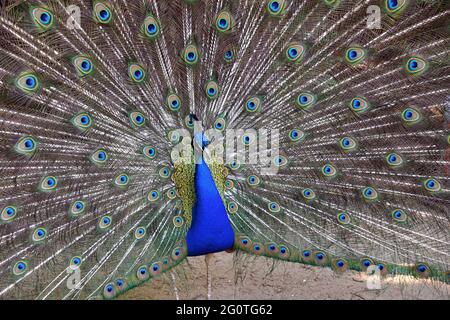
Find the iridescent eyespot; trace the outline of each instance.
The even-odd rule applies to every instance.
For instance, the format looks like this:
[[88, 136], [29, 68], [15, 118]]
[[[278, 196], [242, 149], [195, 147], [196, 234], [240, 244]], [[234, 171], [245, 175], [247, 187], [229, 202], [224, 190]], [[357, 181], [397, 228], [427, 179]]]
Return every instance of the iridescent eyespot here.
[[137, 83], [135, 84], [141, 83], [145, 80], [146, 76], [146, 72], [142, 66], [136, 63], [130, 63], [128, 66], [128, 72], [129, 78], [133, 81], [131, 82]]
[[225, 186], [227, 190], [230, 190], [234, 188], [234, 182], [232, 180], [228, 179], [225, 182]]
[[123, 188], [128, 186], [130, 180], [127, 174], [123, 173], [117, 175], [114, 180], [114, 185], [120, 188]]
[[425, 263], [417, 263], [414, 268], [415, 274], [420, 277], [425, 278], [430, 276], [431, 274], [431, 270], [429, 266]]
[[135, 127], [142, 127], [145, 123], [145, 117], [141, 112], [135, 111], [129, 113], [129, 117], [131, 124]]
[[337, 215], [337, 220], [340, 224], [345, 225], [349, 224], [351, 220], [350, 215], [344, 212], [339, 212]]
[[160, 195], [159, 191], [153, 190], [148, 193], [147, 198], [150, 202], [154, 202], [158, 200]]
[[142, 150], [143, 155], [146, 157], [150, 159], [154, 159], [155, 158], [157, 154], [155, 148], [151, 146], [144, 146]]
[[160, 264], [162, 263], [159, 262], [154, 262], [156, 263], [152, 263], [152, 265], [150, 267], [150, 271], [153, 276], [159, 275], [161, 273], [162, 269]]
[[321, 173], [325, 176], [323, 177], [331, 178], [335, 177], [337, 175], [337, 171], [335, 167], [334, 166], [330, 164], [325, 164], [321, 169]]
[[173, 218], [173, 222], [174, 226], [178, 228], [182, 226], [183, 226], [184, 222], [184, 220], [182, 216], [178, 215]]
[[163, 167], [161, 167], [158, 172], [160, 177], [166, 179], [170, 177], [171, 171], [169, 167], [165, 166]]
[[182, 58], [185, 63], [190, 66], [195, 65], [199, 60], [199, 53], [197, 47], [193, 44], [188, 44], [182, 52]]
[[236, 202], [232, 202], [234, 201], [230, 202], [227, 205], [228, 212], [232, 214], [237, 212], [239, 207]]
[[29, 136], [24, 136], [18, 140], [14, 146], [14, 150], [18, 153], [29, 157], [33, 155], [37, 149], [37, 145], [38, 145], [36, 141], [33, 137]]
[[185, 118], [185, 123], [186, 127], [190, 129], [194, 128], [194, 123], [195, 125], [194, 118], [191, 116], [193, 115], [187, 115]]
[[286, 9], [287, 3], [287, 1], [285, 0], [271, 0], [267, 2], [267, 7], [266, 7], [269, 14], [274, 17], [280, 17], [284, 15]]
[[147, 15], [142, 26], [142, 29], [144, 33], [144, 35], [150, 39], [154, 39], [158, 37], [160, 33], [160, 25], [157, 19], [151, 15]]
[[244, 236], [240, 236], [237, 242], [237, 243], [239, 247], [240, 248], [246, 251], [250, 250], [251, 249], [253, 245], [251, 240], [248, 237]]
[[277, 256], [279, 252], [279, 248], [277, 244], [272, 242], [270, 242], [265, 244], [265, 252], [270, 256]]
[[344, 137], [339, 141], [339, 145], [341, 149], [345, 152], [350, 152], [356, 149], [357, 145], [355, 140], [353, 138], [349, 137]]
[[233, 170], [238, 170], [240, 168], [241, 164], [239, 160], [231, 160], [228, 165], [229, 165], [230, 169]]
[[362, 193], [363, 197], [367, 200], [376, 200], [378, 197], [378, 193], [376, 189], [372, 187], [364, 187], [366, 188], [362, 189]]
[[352, 65], [355, 65], [363, 61], [366, 57], [366, 52], [364, 49], [357, 47], [352, 47], [348, 49], [347, 49], [345, 54], [345, 58], [348, 63]]
[[253, 133], [245, 133], [242, 137], [241, 139], [242, 143], [246, 146], [253, 144], [256, 140], [255, 134]]
[[317, 101], [317, 97], [311, 93], [309, 92], [303, 92], [298, 95], [296, 99], [296, 104], [301, 108], [304, 110], [307, 110], [311, 108], [316, 102]]
[[170, 110], [175, 112], [180, 110], [182, 103], [180, 98], [177, 94], [173, 93], [172, 93], [168, 95], [166, 99], [166, 104], [169, 108]]
[[108, 2], [104, 1], [94, 1], [93, 11], [95, 20], [99, 23], [103, 24], [107, 24], [111, 21], [112, 17], [110, 6]]
[[76, 128], [83, 132], [89, 129], [93, 126], [93, 122], [92, 118], [90, 114], [86, 112], [81, 112], [72, 117], [71, 122]]
[[388, 165], [393, 168], [401, 166], [403, 164], [403, 160], [402, 156], [397, 153], [393, 152], [386, 155], [386, 160]]
[[69, 262], [69, 268], [73, 270], [77, 269], [81, 266], [82, 262], [82, 258], [79, 256], [74, 256], [76, 257], [72, 257]]
[[222, 131], [226, 128], [226, 120], [222, 117], [218, 117], [220, 118], [217, 118], [214, 124], [214, 128], [217, 130]]
[[12, 269], [13, 274], [16, 276], [18, 276], [24, 274], [28, 269], [28, 264], [26, 261], [22, 260], [15, 263]]
[[112, 220], [111, 216], [106, 215], [101, 217], [100, 217], [98, 221], [98, 227], [100, 230], [104, 230], [108, 228], [112, 225]]
[[35, 25], [36, 26], [43, 31], [50, 29], [53, 26], [54, 22], [54, 16], [52, 12], [45, 8], [32, 6], [30, 10], [31, 16]]
[[327, 263], [327, 255], [322, 251], [316, 251], [318, 252], [314, 252], [314, 259], [315, 263], [319, 265], [323, 265]]
[[73, 202], [72, 202], [69, 208], [69, 212], [68, 213], [71, 218], [77, 217], [78, 216], [84, 213], [86, 209], [86, 202], [81, 200], [77, 200]]
[[176, 187], [173, 187], [169, 189], [166, 194], [169, 199], [172, 200], [176, 198], [177, 196], [177, 194]]
[[115, 281], [116, 286], [119, 291], [124, 291], [126, 289], [127, 285], [127, 281], [121, 278], [120, 278]]
[[431, 178], [424, 180], [423, 183], [423, 187], [424, 187], [426, 191], [433, 193], [438, 192], [441, 190], [441, 186], [440, 182], [435, 179]]
[[46, 192], [50, 192], [55, 190], [58, 184], [58, 181], [56, 177], [52, 176], [47, 176], [40, 180], [38, 189], [41, 191]]
[[407, 60], [407, 61], [405, 65], [406, 72], [410, 75], [416, 76], [417, 75], [423, 74], [426, 70], [428, 66], [427, 62], [424, 60], [418, 57], [412, 57]]
[[29, 94], [35, 93], [39, 90], [40, 86], [40, 81], [35, 73], [31, 72], [23, 72], [17, 76], [14, 82], [16, 87], [23, 91], [24, 93]]
[[345, 272], [348, 269], [349, 265], [347, 261], [344, 259], [342, 258], [332, 259], [332, 267], [334, 271], [341, 273]]
[[315, 199], [316, 195], [314, 191], [312, 189], [308, 188], [304, 189], [303, 189], [301, 193], [303, 197], [307, 200], [311, 200]]
[[148, 279], [149, 279], [150, 275], [148, 271], [148, 267], [144, 265], [139, 267], [138, 267], [136, 272], [136, 276], [138, 280], [144, 281]]
[[281, 245], [280, 244], [279, 249], [278, 257], [282, 259], [289, 259], [290, 255], [290, 251], [287, 246]]
[[285, 56], [288, 62], [294, 63], [298, 63], [301, 62], [305, 52], [305, 46], [299, 43], [291, 43], [285, 50]]
[[257, 255], [261, 255], [264, 254], [264, 247], [259, 243], [253, 243], [252, 249], [251, 249], [253, 254]]
[[281, 209], [280, 205], [276, 202], [269, 202], [268, 204], [268, 208], [270, 212], [277, 213], [281, 211]]
[[18, 210], [16, 206], [15, 206], [10, 205], [6, 206], [2, 209], [0, 219], [1, 217], [1, 221], [5, 222], [9, 222], [13, 220], [17, 215]]
[[390, 14], [397, 14], [401, 12], [406, 6], [407, 2], [407, 0], [385, 0], [385, 7], [386, 11]]
[[185, 253], [185, 251], [183, 247], [179, 246], [179, 247], [173, 249], [171, 257], [173, 261], [178, 261], [184, 257]]
[[262, 98], [257, 96], [254, 96], [247, 99], [244, 104], [245, 109], [247, 112], [251, 112], [252, 113], [261, 110], [262, 102]]
[[407, 216], [405, 212], [403, 210], [399, 209], [396, 209], [391, 212], [391, 214], [393, 219], [398, 222], [405, 222], [407, 218]]
[[302, 130], [296, 129], [291, 129], [289, 132], [289, 139], [294, 142], [296, 142], [303, 141], [305, 138], [305, 134]]
[[230, 32], [234, 26], [234, 20], [230, 12], [226, 10], [222, 10], [218, 15], [215, 20], [214, 25], [216, 30], [223, 33]]
[[90, 159], [94, 164], [98, 165], [102, 165], [106, 163], [106, 162], [109, 158], [108, 154], [104, 149], [100, 148], [99, 148], [90, 155]]
[[368, 101], [365, 98], [361, 97], [356, 97], [352, 99], [349, 104], [349, 107], [353, 112], [358, 113], [363, 113], [367, 111], [369, 109], [370, 105]]
[[74, 65], [78, 75], [82, 77], [88, 75], [92, 74], [94, 69], [92, 61], [87, 57], [85, 56], [77, 56], [71, 59], [73, 65]]
[[277, 155], [279, 156], [275, 156], [272, 161], [273, 163], [276, 167], [283, 167], [287, 165], [288, 161], [286, 157], [281, 155]]
[[255, 175], [251, 175], [247, 177], [247, 183], [251, 186], [257, 186], [259, 185], [261, 181], [259, 177]]
[[44, 241], [47, 237], [47, 231], [45, 228], [39, 227], [34, 230], [32, 234], [32, 241], [38, 243]]
[[388, 265], [382, 262], [378, 262], [376, 268], [379, 271], [380, 275], [384, 276], [385, 275], [388, 273]]
[[176, 144], [180, 141], [181, 137], [180, 132], [177, 130], [170, 130], [167, 135], [168, 139], [171, 143]]
[[114, 284], [115, 283], [109, 283], [104, 287], [103, 291], [103, 294], [104, 298], [109, 299], [113, 298], [116, 294], [116, 290]]
[[211, 99], [216, 99], [219, 95], [219, 87], [216, 81], [211, 80], [207, 82], [207, 83], [205, 86], [205, 91], [207, 98]]
[[224, 58], [225, 62], [229, 63], [233, 62], [234, 58], [235, 58], [235, 54], [236, 54], [234, 49], [228, 49], [224, 54]]
[[146, 229], [143, 227], [140, 227], [136, 228], [134, 235], [135, 237], [135, 239], [139, 240], [145, 237], [146, 233]]
[[403, 110], [401, 116], [402, 116], [402, 120], [405, 124], [410, 125], [415, 124], [421, 121], [422, 117], [419, 111], [414, 108], [408, 107]]
[[305, 262], [311, 262], [313, 258], [313, 255], [311, 251], [309, 250], [303, 250], [301, 254], [302, 260]]
[[365, 271], [372, 265], [374, 265], [374, 261], [370, 258], [362, 258], [360, 261], [360, 266], [363, 271]]

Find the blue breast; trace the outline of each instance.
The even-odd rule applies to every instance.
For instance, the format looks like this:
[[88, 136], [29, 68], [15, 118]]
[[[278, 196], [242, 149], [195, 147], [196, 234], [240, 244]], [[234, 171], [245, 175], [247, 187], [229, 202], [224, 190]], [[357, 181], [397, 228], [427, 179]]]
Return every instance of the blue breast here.
[[196, 165], [195, 180], [196, 202], [192, 214], [192, 222], [191, 227], [187, 234], [186, 240], [188, 255], [195, 256], [222, 251], [232, 248], [234, 243], [234, 232], [232, 228], [224, 205], [217, 189], [210, 171], [206, 163], [203, 161]]

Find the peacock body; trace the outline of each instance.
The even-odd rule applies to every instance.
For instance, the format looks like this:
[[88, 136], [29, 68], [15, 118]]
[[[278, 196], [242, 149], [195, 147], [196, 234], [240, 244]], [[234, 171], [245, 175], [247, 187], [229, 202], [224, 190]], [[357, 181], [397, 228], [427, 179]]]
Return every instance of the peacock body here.
[[2, 0], [0, 10], [0, 297], [4, 299], [110, 299], [175, 267], [188, 257], [231, 249], [293, 263], [304, 263], [333, 268], [338, 273], [353, 270], [412, 275], [448, 281], [450, 256], [449, 167], [450, 161], [449, 110], [449, 26], [450, 8], [447, 1], [246, 0], [32, 1]]

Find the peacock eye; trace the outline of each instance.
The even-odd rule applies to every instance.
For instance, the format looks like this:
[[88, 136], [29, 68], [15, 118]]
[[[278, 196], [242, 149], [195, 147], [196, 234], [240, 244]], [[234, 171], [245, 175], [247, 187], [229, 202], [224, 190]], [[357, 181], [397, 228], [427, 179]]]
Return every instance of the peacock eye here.
[[226, 10], [222, 10], [218, 15], [215, 20], [214, 25], [217, 31], [225, 33], [231, 31], [234, 26], [234, 20], [230, 12]]
[[276, 202], [271, 202], [269, 203], [268, 204], [268, 208], [270, 212], [277, 213], [281, 211], [281, 209], [280, 205]]
[[331, 164], [327, 164], [322, 167], [321, 171], [324, 176], [328, 178], [331, 178], [336, 176], [337, 172], [336, 168], [332, 165]]
[[69, 210], [69, 216], [73, 218], [78, 216], [84, 213], [86, 208], [86, 202], [81, 200], [77, 200], [71, 203]]
[[339, 141], [339, 145], [341, 149], [345, 152], [349, 152], [355, 150], [357, 146], [356, 142], [353, 138], [349, 137], [344, 137]]
[[100, 231], [105, 230], [109, 228], [112, 224], [112, 220], [111, 216], [107, 215], [103, 215], [105, 216], [100, 217], [98, 221], [98, 227]]
[[104, 149], [100, 148], [95, 151], [90, 155], [90, 159], [94, 164], [98, 165], [102, 165], [106, 163], [106, 162], [109, 158], [108, 154]]
[[405, 222], [407, 218], [407, 216], [405, 212], [403, 210], [399, 209], [396, 209], [391, 212], [391, 213], [393, 220], [399, 222]]
[[372, 265], [374, 265], [374, 261], [370, 258], [362, 258], [360, 261], [360, 265], [362, 270], [364, 271], [368, 270], [366, 269]]
[[140, 227], [136, 228], [134, 235], [135, 237], [135, 239], [139, 240], [145, 237], [146, 233], [146, 229], [143, 227]]
[[156, 151], [154, 147], [150, 146], [144, 146], [142, 150], [143, 155], [148, 158], [150, 159], [154, 159], [156, 156]]
[[182, 226], [183, 226], [184, 222], [184, 221], [183, 217], [178, 215], [173, 218], [173, 222], [174, 226], [178, 228]]
[[239, 160], [231, 160], [228, 165], [229, 165], [230, 169], [233, 170], [238, 170], [240, 168], [241, 164]]
[[346, 225], [350, 223], [351, 219], [350, 220], [350, 215], [344, 212], [339, 212], [337, 215], [337, 221], [341, 224]]
[[93, 122], [92, 118], [89, 113], [85, 112], [81, 112], [72, 117], [71, 122], [75, 127], [81, 131], [85, 131], [91, 128], [93, 124]]
[[145, 80], [146, 74], [146, 72], [142, 66], [136, 63], [130, 63], [128, 67], [128, 73], [129, 77], [132, 81], [133, 82], [137, 84], [141, 83]]
[[356, 113], [362, 113], [366, 112], [369, 108], [370, 105], [366, 99], [362, 97], [355, 97], [350, 101], [349, 106], [352, 111]]
[[287, 165], [288, 161], [286, 157], [281, 155], [277, 155], [279, 156], [275, 156], [272, 161], [273, 163], [276, 167], [283, 167]]
[[301, 62], [305, 52], [305, 48], [302, 44], [298, 43], [292, 43], [286, 48], [285, 52], [285, 56], [288, 62], [297, 63]]
[[25, 261], [21, 260], [21, 261], [16, 262], [13, 267], [13, 273], [16, 277], [17, 276], [24, 274], [28, 269], [28, 263]]
[[423, 278], [428, 277], [429, 277], [431, 273], [431, 269], [430, 268], [427, 264], [423, 263], [419, 263], [414, 266], [415, 271], [416, 275]]
[[312, 189], [308, 188], [307, 188], [303, 190], [302, 191], [302, 196], [307, 200], [311, 200], [315, 199], [316, 195], [314, 191]]
[[427, 179], [423, 182], [423, 187], [424, 187], [426, 191], [433, 193], [438, 192], [441, 190], [441, 186], [440, 182], [435, 179], [431, 178]]
[[147, 198], [150, 202], [154, 202], [158, 200], [159, 199], [160, 193], [157, 191], [155, 190], [153, 190], [149, 192]]
[[105, 1], [97, 1], [94, 5], [94, 17], [97, 22], [103, 24], [107, 24], [111, 21], [112, 17], [111, 10], [108, 3]]
[[364, 49], [357, 47], [352, 47], [348, 49], [347, 48], [345, 55], [346, 60], [349, 64], [354, 65], [364, 61], [365, 57], [366, 57], [366, 53]]
[[35, 152], [37, 149], [37, 143], [35, 139], [33, 137], [29, 136], [25, 136], [25, 137], [20, 138], [16, 143], [14, 147], [15, 151], [20, 154], [27, 156], [32, 156]]
[[403, 110], [401, 116], [402, 116], [402, 120], [405, 124], [410, 125], [416, 124], [417, 123], [421, 121], [422, 117], [419, 111], [413, 108], [409, 107]]
[[129, 117], [130, 121], [133, 126], [138, 128], [143, 126], [145, 123], [145, 119], [144, 115], [141, 112], [135, 111], [134, 112], [130, 112]]
[[35, 26], [44, 31], [49, 29], [53, 26], [54, 22], [54, 16], [52, 12], [45, 8], [39, 7], [35, 7], [31, 9], [31, 15]]
[[57, 178], [53, 176], [47, 176], [42, 179], [41, 180], [39, 184], [39, 190], [45, 192], [50, 192], [56, 189], [58, 182]]
[[304, 93], [300, 93], [297, 97], [296, 102], [299, 107], [305, 110], [306, 110], [312, 107], [315, 103], [317, 99], [317, 97], [311, 93], [307, 92], [302, 92]]
[[32, 240], [37, 243], [40, 242], [44, 241], [47, 237], [47, 230], [44, 228], [39, 227], [34, 230], [32, 234]]
[[376, 189], [372, 187], [367, 187], [362, 190], [363, 197], [367, 200], [376, 200], [378, 197], [378, 193]]
[[340, 272], [340, 273], [344, 272], [348, 269], [349, 265], [349, 264], [346, 260], [341, 258], [336, 258], [338, 259], [333, 259], [332, 263], [332, 267], [336, 272]]
[[408, 0], [385, 0], [385, 7], [388, 13], [393, 14], [399, 13], [401, 11], [406, 7], [407, 1]]
[[229, 50], [225, 51], [224, 56], [224, 60], [229, 63], [233, 61], [235, 56], [235, 51], [232, 49], [227, 49]]
[[179, 111], [181, 107], [181, 101], [180, 97], [176, 94], [174, 93], [172, 93], [168, 95], [166, 99], [166, 104], [172, 112], [173, 111]]
[[170, 177], [171, 171], [169, 167], [165, 166], [164, 166], [160, 168], [158, 172], [160, 177], [166, 179]]
[[226, 122], [224, 118], [220, 117], [218, 118], [217, 118], [214, 124], [214, 128], [217, 130], [222, 131], [224, 130], [226, 126]]
[[228, 212], [232, 214], [237, 212], [239, 207], [238, 206], [236, 202], [229, 202], [227, 205]]
[[75, 256], [70, 259], [69, 266], [72, 270], [79, 268], [82, 262], [82, 258], [79, 256]]
[[157, 19], [151, 15], [148, 15], [145, 19], [143, 25], [142, 24], [142, 29], [144, 32], [145, 36], [149, 38], [150, 39], [154, 39], [158, 37], [160, 33], [160, 25]]
[[188, 65], [193, 65], [197, 63], [199, 59], [198, 55], [199, 56], [197, 47], [193, 44], [190, 44], [186, 46], [187, 47], [183, 50], [182, 55], [183, 61]]
[[216, 99], [219, 95], [219, 87], [216, 81], [210, 80], [212, 81], [208, 81], [205, 87], [205, 91], [206, 95], [209, 99]]
[[285, 0], [272, 0], [267, 2], [267, 10], [270, 15], [275, 17], [279, 17], [283, 15], [285, 11], [287, 3]]
[[91, 60], [88, 57], [84, 56], [77, 56], [73, 58], [72, 59], [72, 64], [74, 65], [78, 75], [82, 77], [93, 73], [93, 64]]
[[114, 180], [114, 185], [120, 188], [124, 188], [124, 187], [128, 186], [129, 182], [129, 178], [127, 174], [123, 173], [117, 175]]
[[23, 72], [16, 78], [15, 83], [16, 87], [23, 91], [24, 93], [29, 94], [35, 93], [39, 90], [40, 86], [40, 82], [36, 74], [32, 72]]
[[256, 96], [255, 96], [247, 99], [244, 104], [246, 112], [255, 112], [259, 110], [260, 110], [262, 104], [262, 100], [260, 97]]
[[403, 164], [403, 160], [402, 156], [397, 153], [393, 152], [386, 155], [386, 160], [389, 166], [394, 168], [397, 167], [401, 166]]
[[427, 62], [424, 60], [420, 58], [416, 57], [412, 57], [407, 60], [407, 61], [405, 65], [405, 68], [408, 74], [413, 75], [419, 75], [423, 73], [426, 70], [427, 66]]
[[1, 221], [5, 222], [9, 222], [13, 220], [17, 215], [17, 208], [16, 206], [8, 205], [9, 206], [5, 206], [1, 211], [1, 216], [0, 214], [1, 220]]
[[302, 130], [296, 129], [291, 129], [289, 132], [289, 139], [294, 142], [296, 142], [303, 141], [305, 138], [305, 134]]

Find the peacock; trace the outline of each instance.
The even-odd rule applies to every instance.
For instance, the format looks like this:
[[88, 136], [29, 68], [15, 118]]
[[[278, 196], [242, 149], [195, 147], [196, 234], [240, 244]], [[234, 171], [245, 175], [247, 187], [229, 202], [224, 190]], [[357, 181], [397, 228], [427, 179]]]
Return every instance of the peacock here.
[[190, 257], [226, 251], [270, 258], [281, 263], [300, 263], [331, 268], [338, 274], [351, 270], [380, 274], [405, 274], [448, 283], [450, 258], [450, 55], [449, 1], [440, 0], [96, 0], [0, 0], [0, 299], [113, 299], [132, 288], [173, 270]]

